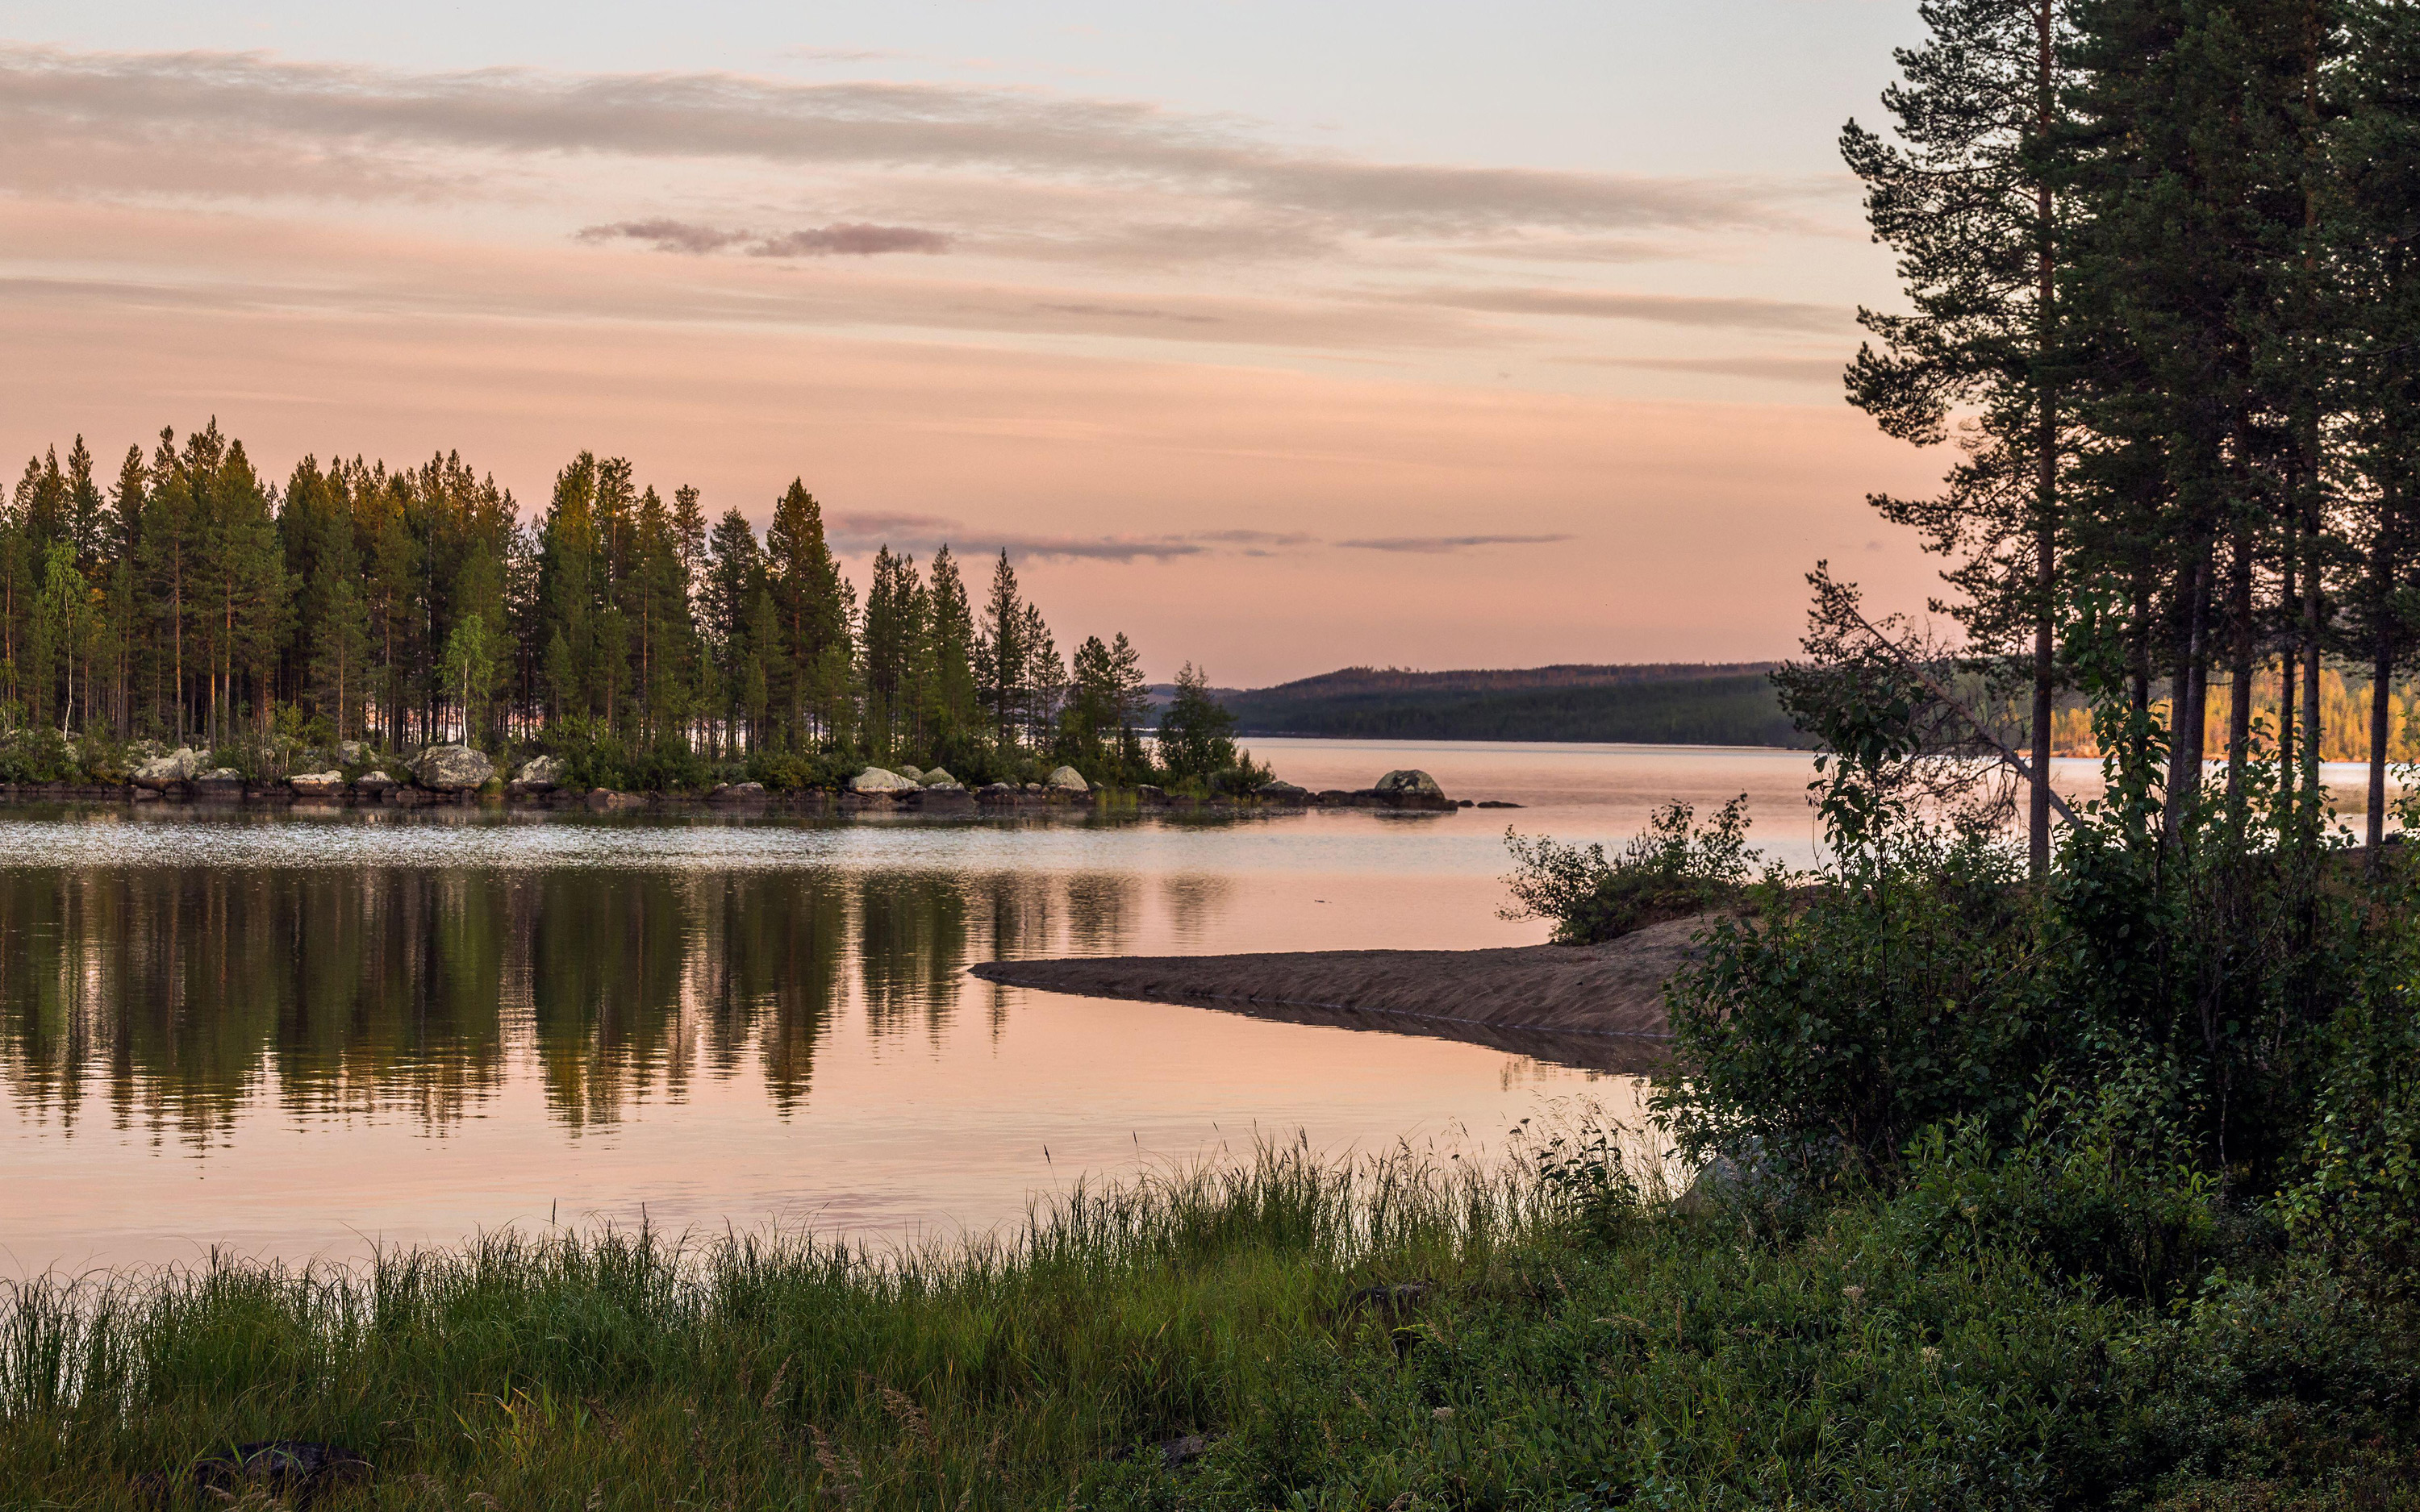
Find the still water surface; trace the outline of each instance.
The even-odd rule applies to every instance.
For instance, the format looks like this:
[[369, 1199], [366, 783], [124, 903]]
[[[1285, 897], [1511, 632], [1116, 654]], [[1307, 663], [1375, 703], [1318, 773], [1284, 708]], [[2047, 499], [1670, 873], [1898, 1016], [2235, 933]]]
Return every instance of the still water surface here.
[[1112, 1176], [1300, 1134], [1321, 1149], [1488, 1148], [1512, 1121], [1578, 1097], [1629, 1111], [1637, 1083], [1479, 1045], [996, 987], [967, 977], [970, 964], [1008, 956], [1530, 944], [1545, 927], [1499, 918], [1504, 824], [1574, 840], [1625, 840], [1657, 805], [1749, 795], [1756, 843], [1793, 865], [1813, 858], [1804, 752], [1280, 740], [1255, 743], [1282, 777], [1309, 787], [1365, 786], [1388, 767], [1423, 766], [1452, 795], [1527, 806], [1420, 817], [1340, 810], [1243, 819], [724, 821], [479, 813], [215, 815], [192, 810], [0, 810], [0, 1273], [193, 1259], [212, 1246], [291, 1259], [358, 1255], [372, 1243], [450, 1242], [481, 1227], [644, 1218], [666, 1228], [799, 1225], [885, 1242], [995, 1226], [1081, 1175]]

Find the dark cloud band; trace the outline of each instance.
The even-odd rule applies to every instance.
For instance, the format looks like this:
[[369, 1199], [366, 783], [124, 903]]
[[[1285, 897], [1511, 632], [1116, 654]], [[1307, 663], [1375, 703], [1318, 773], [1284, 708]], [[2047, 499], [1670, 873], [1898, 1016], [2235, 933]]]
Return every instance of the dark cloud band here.
[[657, 251], [702, 255], [736, 249], [757, 257], [791, 257], [875, 255], [910, 252], [935, 255], [947, 251], [952, 239], [946, 234], [922, 228], [855, 223], [774, 233], [722, 228], [667, 219], [650, 219], [589, 225], [575, 233], [579, 239], [590, 241], [627, 239], [646, 242]]

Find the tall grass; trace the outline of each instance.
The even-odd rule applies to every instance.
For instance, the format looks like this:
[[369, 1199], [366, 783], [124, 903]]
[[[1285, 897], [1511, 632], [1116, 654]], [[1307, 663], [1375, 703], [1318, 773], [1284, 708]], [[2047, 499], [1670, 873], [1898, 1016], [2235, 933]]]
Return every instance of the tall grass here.
[[1516, 1165], [1432, 1161], [1404, 1150], [1374, 1159], [1324, 1160], [1298, 1142], [1237, 1164], [1167, 1171], [1119, 1184], [1085, 1184], [1032, 1211], [1021, 1228], [947, 1245], [883, 1252], [792, 1234], [669, 1235], [649, 1229], [491, 1233], [457, 1248], [384, 1251], [361, 1267], [291, 1268], [225, 1259], [148, 1273], [16, 1282], [0, 1296], [0, 1503], [114, 1504], [138, 1473], [179, 1467], [240, 1442], [289, 1437], [360, 1448], [381, 1471], [367, 1496], [380, 1505], [446, 1505], [473, 1489], [510, 1506], [628, 1504], [1013, 1506], [1062, 1502], [1091, 1470], [1247, 1416], [1289, 1350], [1306, 1339], [1343, 1344], [1366, 1320], [1345, 1299], [1362, 1287], [1468, 1283], [1538, 1227], [1555, 1199]]
[[[2139, 1507], [2342, 1509], [2420, 1505], [2420, 1327], [2407, 1305], [2347, 1288], [2200, 1186], [2156, 1192], [2150, 1227], [2191, 1237], [2189, 1265], [2159, 1289], [2108, 1283], [2084, 1264], [2116, 1211], [2106, 1160], [1992, 1149], [1975, 1124], [1918, 1143], [1891, 1190], [1838, 1189], [1823, 1208], [1785, 1216], [1746, 1182], [1678, 1204], [1601, 1137], [1537, 1141], [1498, 1163], [1320, 1159], [1297, 1144], [1241, 1163], [1073, 1191], [1009, 1234], [883, 1254], [787, 1234], [694, 1238], [628, 1230], [492, 1234], [455, 1250], [394, 1251], [360, 1268], [300, 1270], [224, 1261], [144, 1274], [21, 1283], [0, 1298], [0, 1507], [161, 1505], [143, 1479], [252, 1440], [315, 1439], [366, 1454], [377, 1473], [318, 1504], [382, 1508], [1357, 1508]], [[168, 1504], [224, 1504], [187, 1486]]]

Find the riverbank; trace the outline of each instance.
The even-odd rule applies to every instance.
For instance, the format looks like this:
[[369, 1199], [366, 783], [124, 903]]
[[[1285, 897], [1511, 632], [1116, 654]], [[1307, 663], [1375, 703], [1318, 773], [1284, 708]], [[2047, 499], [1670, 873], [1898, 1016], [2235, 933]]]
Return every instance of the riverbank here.
[[1076, 995], [1217, 1007], [1270, 1016], [1321, 1013], [1401, 1031], [1468, 1040], [1473, 1030], [1630, 1041], [1591, 1055], [1608, 1070], [1643, 1071], [1660, 1063], [1668, 1031], [1663, 995], [1665, 982], [1697, 954], [1693, 941], [1710, 920], [1698, 917], [1666, 921], [1602, 944], [1583, 947], [1540, 946], [1475, 950], [1369, 949], [1153, 957], [1106, 956], [989, 962], [970, 968], [979, 979], [1005, 985]]
[[1999, 1189], [1939, 1155], [1903, 1196], [1843, 1196], [1810, 1227], [1762, 1224], [1751, 1194], [1719, 1186], [1681, 1202], [1582, 1130], [1518, 1144], [1499, 1161], [1331, 1163], [1289, 1148], [1243, 1165], [1071, 1193], [1011, 1235], [879, 1257], [792, 1238], [551, 1231], [490, 1234], [459, 1250], [386, 1252], [370, 1271], [299, 1273], [223, 1258], [191, 1269], [36, 1284], [0, 1293], [0, 1476], [11, 1504], [130, 1508], [272, 1502], [338, 1507], [1002, 1509], [1512, 1506], [2391, 1506], [2413, 1472], [2409, 1318], [2244, 1257], [2181, 1311], [2040, 1264]]

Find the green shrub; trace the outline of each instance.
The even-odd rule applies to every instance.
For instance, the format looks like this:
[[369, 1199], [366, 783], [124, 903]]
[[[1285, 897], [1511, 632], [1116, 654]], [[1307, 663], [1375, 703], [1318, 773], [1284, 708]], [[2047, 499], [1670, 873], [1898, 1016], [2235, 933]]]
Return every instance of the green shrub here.
[[1568, 945], [1596, 944], [1666, 919], [1691, 917], [1739, 900], [1760, 857], [1745, 844], [1748, 824], [1744, 795], [1726, 803], [1706, 826], [1696, 826], [1692, 806], [1676, 801], [1654, 812], [1648, 829], [1610, 858], [1602, 844], [1564, 845], [1545, 837], [1528, 840], [1508, 827], [1504, 840], [1515, 861], [1515, 871], [1505, 879], [1515, 902], [1500, 912], [1507, 918], [1543, 918], [1554, 921], [1553, 941]]
[[745, 764], [746, 777], [775, 792], [833, 791], [845, 787], [848, 779], [865, 768], [865, 762], [851, 756], [835, 753], [761, 749], [751, 753]]
[[0, 738], [0, 783], [41, 783], [77, 781], [84, 776], [76, 748], [59, 732], [47, 726], [20, 726]]

